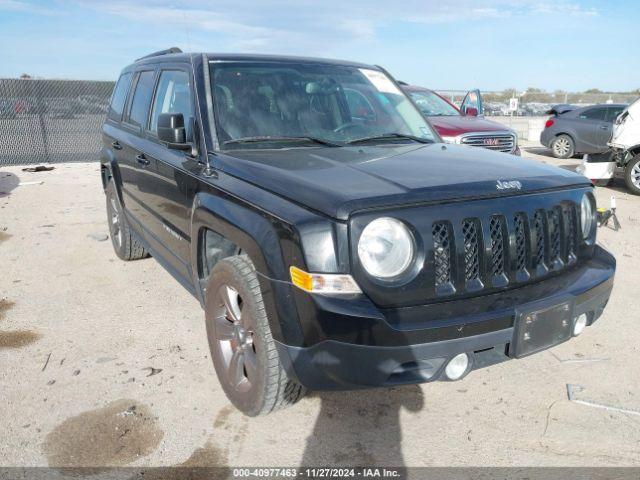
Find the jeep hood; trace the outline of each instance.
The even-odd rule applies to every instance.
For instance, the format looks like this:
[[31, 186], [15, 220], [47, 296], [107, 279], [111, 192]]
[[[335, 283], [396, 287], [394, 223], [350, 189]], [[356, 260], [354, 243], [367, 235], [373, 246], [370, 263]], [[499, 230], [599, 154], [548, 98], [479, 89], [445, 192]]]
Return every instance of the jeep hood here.
[[[229, 151], [216, 156], [214, 162], [221, 171], [266, 189], [299, 204], [337, 219], [346, 220], [355, 210], [419, 203], [426, 203], [521, 194], [542, 190], [591, 185], [585, 177], [569, 171], [518, 157], [481, 148], [439, 144], [419, 145], [401, 145], [272, 149], [252, 149]], [[497, 180], [505, 182], [520, 181], [521, 189], [497, 189]]]

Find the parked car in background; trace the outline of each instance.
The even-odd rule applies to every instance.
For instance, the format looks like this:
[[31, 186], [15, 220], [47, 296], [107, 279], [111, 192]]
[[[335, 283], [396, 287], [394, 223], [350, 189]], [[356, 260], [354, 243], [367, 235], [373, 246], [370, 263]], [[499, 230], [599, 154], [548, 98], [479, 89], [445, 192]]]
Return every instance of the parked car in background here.
[[608, 145], [613, 150], [613, 158], [619, 167], [624, 168], [626, 185], [633, 194], [640, 195], [640, 99], [638, 99], [627, 107], [616, 119], [614, 124], [612, 137]]
[[478, 90], [469, 92], [462, 102], [460, 109], [433, 91], [429, 89], [400, 82], [404, 91], [409, 94], [416, 104], [445, 142], [487, 148], [491, 150], [520, 155], [516, 133], [502, 124], [484, 118], [484, 113], [481, 94]]
[[626, 105], [622, 104], [604, 104], [578, 108], [568, 105], [557, 105], [547, 112], [553, 115], [546, 123], [540, 137], [540, 142], [551, 150], [555, 158], [569, 158], [578, 154], [587, 154], [602, 153], [608, 150], [607, 142], [611, 139], [613, 124], [619, 114], [625, 109]]

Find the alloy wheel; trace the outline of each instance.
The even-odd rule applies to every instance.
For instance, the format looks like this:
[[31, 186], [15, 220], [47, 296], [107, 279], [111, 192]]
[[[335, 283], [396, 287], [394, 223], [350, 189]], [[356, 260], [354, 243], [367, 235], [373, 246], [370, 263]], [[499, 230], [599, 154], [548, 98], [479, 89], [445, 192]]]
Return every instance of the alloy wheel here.
[[237, 290], [228, 285], [223, 285], [218, 289], [216, 303], [218, 309], [214, 317], [214, 328], [220, 356], [225, 369], [227, 382], [237, 391], [244, 392], [250, 390], [257, 374], [257, 356], [253, 336], [253, 329], [250, 316], [243, 307], [244, 303]]
[[115, 198], [111, 197], [110, 200], [111, 211], [110, 214], [110, 226], [112, 238], [114, 238], [116, 242], [118, 247], [122, 246], [123, 235], [122, 230], [120, 214], [119, 214]]
[[640, 162], [638, 162], [633, 168], [631, 172], [631, 180], [633, 184], [636, 188], [640, 189]]
[[554, 153], [559, 156], [565, 156], [569, 154], [571, 147], [569, 140], [561, 137], [554, 141], [553, 146]]

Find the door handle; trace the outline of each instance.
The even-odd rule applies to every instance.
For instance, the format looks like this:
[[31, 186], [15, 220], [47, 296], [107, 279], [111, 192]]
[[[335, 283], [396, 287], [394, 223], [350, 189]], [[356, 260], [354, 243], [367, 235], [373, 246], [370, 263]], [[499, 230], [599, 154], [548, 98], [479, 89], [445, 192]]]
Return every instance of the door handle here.
[[113, 141], [115, 142], [112, 142], [112, 148], [115, 150], [122, 150], [123, 148], [121, 144], [117, 141]]
[[135, 158], [138, 163], [144, 166], [146, 166], [150, 164], [150, 161], [142, 154], [137, 154]]
[[607, 125], [602, 125], [601, 124], [600, 129], [604, 130], [608, 130], [611, 128]]

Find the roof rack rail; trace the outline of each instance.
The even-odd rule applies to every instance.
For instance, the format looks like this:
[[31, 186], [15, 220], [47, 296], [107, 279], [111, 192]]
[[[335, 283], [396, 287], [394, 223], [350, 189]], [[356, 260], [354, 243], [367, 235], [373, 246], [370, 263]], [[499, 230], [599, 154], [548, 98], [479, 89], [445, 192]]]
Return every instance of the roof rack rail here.
[[183, 52], [180, 48], [176, 47], [171, 47], [171, 48], [159, 51], [146, 55], [135, 60], [136, 62], [145, 59], [163, 55], [170, 54], [179, 53], [183, 53]]

